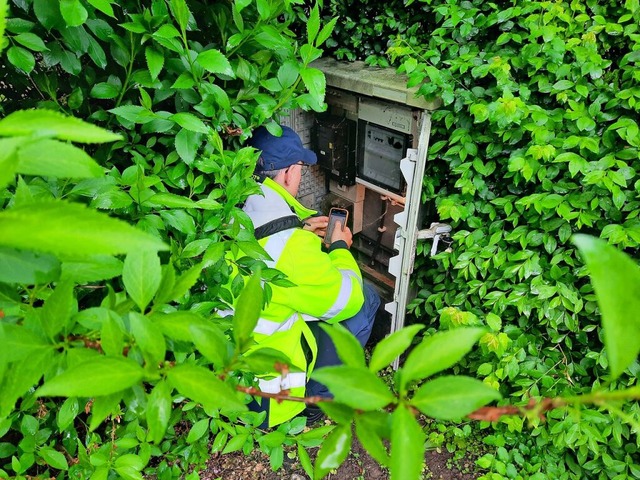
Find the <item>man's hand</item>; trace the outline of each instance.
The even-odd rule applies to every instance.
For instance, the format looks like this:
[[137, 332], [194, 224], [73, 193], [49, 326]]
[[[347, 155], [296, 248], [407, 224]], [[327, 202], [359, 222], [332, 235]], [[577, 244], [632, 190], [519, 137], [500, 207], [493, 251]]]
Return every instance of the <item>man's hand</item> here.
[[328, 216], [315, 216], [307, 218], [303, 221], [303, 229], [310, 231], [323, 238], [324, 238], [328, 224]]
[[336, 221], [335, 226], [332, 233], [331, 238], [330, 244], [340, 240], [345, 241], [349, 249], [352, 244], [352, 232], [346, 225], [343, 230], [342, 224], [340, 221]]

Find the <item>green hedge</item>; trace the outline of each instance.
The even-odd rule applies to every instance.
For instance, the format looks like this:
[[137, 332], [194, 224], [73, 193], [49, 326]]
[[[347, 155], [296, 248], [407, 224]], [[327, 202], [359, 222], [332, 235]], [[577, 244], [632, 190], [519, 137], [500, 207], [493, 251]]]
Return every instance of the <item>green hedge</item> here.
[[[428, 258], [429, 245], [420, 246], [414, 279], [419, 295], [409, 306], [418, 320], [435, 326], [438, 313], [450, 306], [479, 316], [452, 316], [455, 323], [488, 323], [493, 332], [481, 340], [484, 352], [463, 367], [501, 389], [510, 402], [525, 401], [530, 397], [585, 392], [608, 383], [597, 305], [582, 262], [568, 238], [578, 232], [599, 236], [634, 255], [640, 243], [639, 195], [640, 181], [640, 4], [636, 0], [567, 2], [402, 1], [362, 1], [330, 2], [325, 12], [343, 16], [330, 40], [333, 55], [340, 59], [362, 59], [372, 66], [394, 64], [425, 97], [441, 96], [445, 105], [434, 114], [423, 201], [438, 208], [432, 219], [453, 223], [453, 253]], [[480, 465], [491, 472], [485, 478], [640, 478], [638, 436], [614, 417], [613, 426], [603, 422], [603, 411], [585, 410], [577, 414], [553, 413], [547, 424], [527, 426], [524, 419], [508, 419], [486, 441], [497, 447], [495, 455], [484, 458]], [[634, 385], [640, 366], [636, 361], [614, 385]], [[640, 410], [635, 404], [626, 413], [638, 421]], [[575, 414], [589, 421], [577, 426]]]
[[[251, 385], [255, 372], [263, 372], [271, 357], [247, 358], [248, 339], [237, 332], [252, 330], [250, 317], [263, 300], [257, 277], [243, 303], [253, 306], [230, 322], [212, 313], [244, 288], [240, 277], [227, 288], [230, 270], [223, 257], [240, 246], [253, 257], [239, 259], [239, 270], [248, 274], [265, 256], [248, 229], [252, 225], [238, 205], [257, 188], [252, 175], [257, 154], [241, 145], [254, 127], [264, 124], [277, 131], [276, 116], [285, 108], [323, 109], [324, 74], [308, 65], [319, 56], [333, 23], [321, 27], [317, 8], [304, 12], [287, 2], [265, 0], [226, 2], [187, 1], [17, 0], [10, 2], [5, 26], [6, 0], [0, 0], [1, 69], [0, 172], [0, 411], [0, 477], [104, 478], [198, 478], [197, 471], [213, 452], [260, 449], [271, 457], [274, 470], [282, 464], [284, 446], [316, 446], [328, 429], [293, 439], [304, 427], [304, 418], [281, 426], [277, 441], [263, 441], [256, 413], [221, 418], [219, 409], [231, 406], [241, 413], [247, 396], [234, 390], [237, 385]], [[280, 273], [263, 268], [262, 279], [277, 281]], [[294, 32], [292, 22], [304, 17], [306, 29]]]

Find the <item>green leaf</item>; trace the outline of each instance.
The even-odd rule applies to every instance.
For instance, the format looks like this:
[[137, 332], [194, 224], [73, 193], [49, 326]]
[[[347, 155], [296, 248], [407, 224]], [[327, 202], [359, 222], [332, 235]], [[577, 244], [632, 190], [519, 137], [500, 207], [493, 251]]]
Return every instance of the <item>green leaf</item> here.
[[361, 367], [365, 367], [365, 361], [364, 350], [355, 336], [349, 332], [346, 328], [339, 324], [329, 325], [321, 322], [320, 327], [331, 337], [339, 357], [345, 365], [356, 368]]
[[161, 72], [164, 65], [164, 57], [163, 53], [151, 47], [146, 47], [145, 52], [145, 56], [147, 64], [148, 69], [152, 79], [155, 80]]
[[25, 139], [21, 138], [7, 138], [5, 139], [0, 139], [0, 189], [2, 189], [14, 179], [17, 169], [19, 161], [17, 153], [18, 148], [21, 144], [25, 143]]
[[68, 470], [69, 466], [65, 457], [62, 453], [50, 447], [44, 447], [39, 448], [38, 453], [39, 457], [43, 459], [45, 463], [54, 468], [58, 470]]
[[81, 0], [60, 0], [60, 11], [68, 27], [75, 27], [84, 24], [88, 17], [88, 13], [80, 1]]
[[400, 354], [405, 352], [410, 345], [413, 339], [418, 332], [425, 327], [422, 325], [416, 324], [402, 329], [388, 336], [377, 344], [374, 349], [370, 361], [369, 368], [372, 372], [376, 372], [386, 367], [397, 358]]
[[259, 15], [260, 19], [264, 21], [268, 20], [271, 15], [271, 11], [270, 4], [268, 0], [257, 0], [256, 2]]
[[110, 83], [104, 82], [93, 85], [89, 94], [92, 98], [103, 99], [113, 99], [117, 97], [120, 93], [121, 87]]
[[87, 0], [89, 4], [90, 4], [105, 14], [113, 18], [115, 18], [114, 12], [111, 6], [111, 2], [108, 0]]
[[175, 283], [170, 295], [170, 300], [177, 300], [186, 295], [199, 279], [204, 265], [200, 263], [191, 267], [176, 279]]
[[140, 475], [140, 471], [145, 467], [146, 463], [139, 455], [133, 454], [124, 454], [117, 457], [114, 463], [114, 466], [116, 470], [121, 476], [127, 480], [142, 480], [143, 477]]
[[157, 193], [151, 197], [144, 203], [170, 208], [198, 208], [198, 205], [194, 201], [187, 197], [183, 197], [183, 196], [172, 193], [161, 192]]
[[124, 341], [124, 334], [121, 321], [113, 311], [109, 310], [102, 323], [101, 332], [101, 346], [106, 355], [109, 356], [119, 357], [123, 355]]
[[18, 152], [19, 163], [17, 170], [20, 174], [31, 175], [48, 176], [58, 178], [81, 178], [100, 177], [104, 176], [104, 170], [88, 155], [82, 150], [72, 145], [55, 140], [41, 139], [29, 143], [21, 147]]
[[161, 380], [153, 389], [148, 396], [146, 415], [147, 423], [149, 431], [149, 441], [156, 443], [160, 443], [163, 439], [170, 421], [172, 411], [171, 390], [166, 381]]
[[367, 413], [357, 415], [355, 424], [357, 437], [363, 446], [372, 457], [380, 464], [387, 467], [390, 465], [390, 456], [383, 442], [384, 434], [388, 433], [389, 415], [387, 412], [365, 412]]
[[298, 459], [301, 465], [305, 472], [310, 478], [314, 479], [313, 472], [313, 465], [311, 461], [310, 457], [304, 446], [300, 443], [298, 443], [297, 450], [298, 455]]
[[312, 373], [311, 377], [315, 380], [326, 385], [335, 396], [335, 400], [357, 409], [372, 410], [382, 408], [394, 402], [396, 398], [382, 380], [366, 369], [343, 366], [322, 367]]
[[37, 18], [44, 27], [48, 30], [57, 26], [64, 27], [62, 18], [58, 2], [52, 2], [49, 0], [33, 0], [33, 6], [34, 12]]
[[91, 419], [88, 430], [93, 431], [100, 426], [103, 421], [109, 416], [119, 411], [119, 405], [122, 398], [123, 391], [119, 391], [109, 395], [95, 397], [91, 407]]
[[216, 368], [221, 368], [225, 363], [227, 356], [227, 345], [230, 343], [229, 340], [219, 328], [213, 324], [196, 324], [189, 327], [195, 346], [203, 356], [213, 363]]
[[317, 455], [314, 472], [315, 478], [320, 479], [332, 470], [337, 469], [344, 461], [348, 455], [351, 448], [352, 438], [351, 427], [350, 423], [336, 427], [327, 437], [323, 443]]
[[68, 140], [81, 143], [101, 143], [110, 142], [122, 139], [121, 136], [73, 117], [66, 116], [60, 113], [49, 110], [21, 110], [11, 113], [0, 121], [0, 136], [11, 136], [30, 135], [55, 137], [62, 140]]
[[405, 388], [408, 383], [414, 380], [420, 380], [453, 366], [467, 354], [482, 335], [487, 331], [483, 328], [457, 328], [448, 331], [438, 332], [431, 336], [424, 339], [409, 355], [402, 369], [401, 376], [401, 389]]
[[318, 405], [325, 414], [332, 419], [335, 423], [340, 424], [346, 424], [350, 423], [354, 418], [356, 413], [354, 409], [346, 405], [336, 402], [320, 402]]
[[136, 344], [142, 350], [145, 360], [150, 367], [154, 368], [165, 359], [166, 348], [166, 344], [164, 336], [156, 327], [153, 322], [143, 315], [131, 310], [129, 317], [131, 328], [131, 332], [135, 340]]
[[[105, 69], [108, 63], [107, 61], [106, 54], [100, 44], [93, 37], [89, 37], [89, 41], [88, 52], [90, 57], [96, 65], [102, 69]], [[71, 96], [68, 103], [71, 108], [73, 98], [72, 100]]]
[[73, 283], [68, 281], [63, 281], [58, 284], [50, 296], [47, 298], [41, 311], [41, 317], [44, 329], [48, 336], [52, 339], [64, 329], [72, 315], [77, 309], [77, 302], [74, 293]]
[[277, 77], [280, 84], [283, 88], [287, 88], [293, 85], [298, 78], [299, 74], [299, 67], [297, 62], [289, 61], [281, 65], [278, 70]]
[[141, 250], [164, 250], [168, 247], [155, 237], [134, 228], [123, 221], [117, 220], [78, 204], [72, 204], [60, 201], [49, 201], [36, 203], [21, 207], [17, 207], [0, 212], [0, 245], [14, 248], [35, 250], [67, 255], [118, 254]]
[[221, 452], [224, 448], [227, 442], [230, 433], [225, 430], [220, 430], [215, 437], [212, 443], [211, 448], [211, 453], [217, 453]]
[[602, 240], [584, 235], [574, 235], [572, 240], [579, 250], [587, 265], [602, 317], [602, 326], [604, 334], [604, 342], [609, 362], [609, 369], [614, 380], [637, 358], [640, 351], [640, 285], [640, 270], [635, 261], [625, 254]]
[[41, 52], [50, 50], [45, 46], [43, 41], [40, 37], [33, 33], [29, 32], [24, 32], [26, 33], [21, 33], [13, 37], [13, 40], [27, 48], [33, 51]]
[[194, 217], [183, 210], [173, 209], [171, 210], [163, 210], [159, 212], [159, 214], [164, 223], [165, 228], [168, 226], [182, 233], [189, 235], [196, 235], [196, 227]]
[[141, 312], [144, 312], [156, 293], [160, 285], [161, 277], [161, 267], [160, 260], [156, 251], [150, 250], [138, 250], [128, 254], [124, 262], [122, 277], [127, 293], [134, 301], [139, 308]]
[[392, 415], [392, 422], [390, 471], [392, 480], [408, 480], [421, 478], [422, 465], [424, 461], [425, 443], [426, 437], [424, 432], [412, 414], [405, 405], [399, 405]]
[[473, 378], [461, 376], [443, 376], [426, 383], [417, 390], [409, 403], [417, 408], [424, 414], [440, 420], [450, 420], [459, 419], [494, 400], [500, 400], [501, 394], [493, 388], [479, 380]]
[[328, 23], [324, 25], [319, 34], [316, 40], [315, 45], [316, 47], [320, 47], [331, 35], [336, 24], [338, 20], [338, 17], [333, 17]]
[[172, 264], [162, 265], [162, 276], [161, 281], [153, 301], [155, 305], [159, 305], [167, 303], [172, 301], [171, 294], [175, 285], [175, 270]]
[[203, 419], [198, 421], [194, 423], [187, 436], [186, 441], [189, 444], [191, 444], [202, 438], [209, 428], [209, 418]]
[[0, 324], [0, 338], [3, 350], [12, 354], [8, 357], [11, 362], [22, 360], [42, 353], [53, 349], [53, 345], [48, 342], [47, 339], [21, 325], [5, 324]]
[[248, 438], [248, 434], [240, 434], [232, 437], [228, 443], [222, 451], [223, 454], [231, 453], [242, 449], [246, 442]]
[[307, 89], [312, 96], [319, 98], [323, 98], [325, 94], [326, 88], [326, 80], [323, 72], [317, 69], [308, 67], [301, 70], [300, 74]]
[[101, 356], [73, 366], [59, 375], [48, 380], [35, 392], [37, 396], [69, 396], [91, 397], [109, 395], [128, 388], [140, 382], [143, 377], [143, 370], [138, 364], [129, 359], [123, 358], [105, 357]]
[[28, 74], [34, 69], [35, 65], [35, 58], [31, 52], [21, 47], [13, 46], [7, 50], [7, 58], [12, 65], [19, 69]]
[[57, 412], [56, 419], [56, 423], [60, 431], [66, 430], [74, 421], [79, 412], [79, 404], [77, 398], [68, 398], [62, 404]]
[[5, 33], [8, 8], [7, 0], [0, 0], [0, 54], [5, 46], [4, 40], [5, 36], [4, 38]]
[[569, 80], [559, 80], [552, 87], [554, 90], [563, 91], [573, 87], [575, 83]]
[[236, 0], [234, 3], [235, 7], [236, 7], [238, 12], [240, 12], [245, 8], [250, 5], [251, 5], [252, 1], [253, 0]]
[[111, 113], [123, 118], [128, 121], [142, 124], [150, 122], [156, 119], [153, 113], [144, 107], [137, 105], [126, 105], [107, 110]]
[[199, 139], [199, 135], [198, 133], [182, 128], [175, 137], [175, 144], [176, 150], [181, 159], [188, 165], [191, 165], [195, 159], [197, 151], [201, 143]]
[[185, 245], [180, 256], [182, 258], [189, 258], [198, 257], [202, 255], [213, 242], [210, 238], [205, 238], [203, 239], [195, 240]]
[[187, 364], [183, 364], [175, 367], [168, 372], [167, 378], [176, 389], [183, 395], [190, 399], [202, 404], [206, 408], [221, 409], [229, 411], [238, 412], [246, 411], [247, 408], [236, 393], [230, 386], [220, 380], [210, 371], [203, 367]]
[[186, 71], [180, 74], [176, 80], [171, 86], [172, 89], [188, 89], [194, 86], [196, 82], [194, 78], [192, 72]]
[[60, 262], [55, 256], [46, 254], [41, 254], [9, 248], [0, 247], [0, 264], [2, 267], [0, 270], [0, 282], [9, 283], [16, 283], [28, 285], [46, 284], [57, 280], [60, 276], [61, 271]]
[[217, 49], [210, 49], [200, 53], [196, 60], [204, 69], [213, 74], [222, 74], [235, 79], [235, 73], [227, 57]]
[[130, 32], [139, 34], [143, 34], [147, 33], [147, 31], [146, 26], [140, 23], [136, 22], [126, 22], [119, 25], [121, 26], [121, 27]]
[[189, 21], [190, 13], [187, 4], [185, 0], [171, 0], [170, 4], [173, 15], [177, 22], [183, 32], [185, 32]]
[[302, 371], [301, 369], [292, 364], [291, 359], [285, 354], [277, 350], [270, 348], [258, 348], [249, 354], [242, 357], [242, 359], [249, 370], [255, 374], [272, 373], [277, 371], [276, 364], [285, 364], [290, 366], [289, 371], [296, 372]]
[[233, 334], [237, 350], [244, 351], [248, 345], [248, 342], [257, 323], [262, 309], [263, 299], [263, 294], [261, 286], [261, 275], [259, 269], [251, 277], [245, 286], [238, 299], [233, 319]]
[[165, 336], [177, 340], [187, 342], [194, 342], [190, 328], [193, 326], [201, 326], [211, 324], [209, 322], [196, 313], [183, 311], [184, 312], [176, 312], [165, 314], [152, 314], [151, 318], [154, 322], [161, 329]]
[[313, 44], [318, 34], [320, 26], [320, 20], [319, 9], [316, 3], [311, 10], [309, 17], [307, 21], [307, 40], [309, 44]]
[[210, 128], [205, 125], [205, 123], [196, 116], [192, 114], [184, 112], [180, 112], [170, 116], [169, 119], [175, 122], [183, 128], [189, 131], [201, 133], [209, 133]]
[[[2, 394], [0, 397], [0, 418], [6, 417], [13, 412], [16, 401], [36, 385], [42, 376], [44, 371], [50, 368], [55, 359], [53, 349], [48, 348], [32, 351], [29, 357], [16, 362], [14, 361], [4, 374], [4, 382], [2, 385]], [[8, 352], [11, 346], [3, 342], [2, 345]]]
[[96, 255], [85, 259], [63, 262], [61, 278], [71, 280], [78, 284], [110, 279], [121, 275], [123, 268], [123, 262], [113, 256], [105, 255]]

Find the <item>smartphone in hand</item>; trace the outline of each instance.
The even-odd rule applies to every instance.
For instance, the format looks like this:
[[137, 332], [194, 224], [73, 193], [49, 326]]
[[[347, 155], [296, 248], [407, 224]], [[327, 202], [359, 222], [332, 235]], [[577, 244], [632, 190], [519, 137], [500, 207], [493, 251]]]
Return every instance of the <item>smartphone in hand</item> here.
[[337, 221], [341, 222], [341, 228], [343, 231], [346, 226], [348, 218], [348, 210], [341, 208], [334, 207], [330, 209], [328, 223], [325, 236], [325, 242], [328, 246], [331, 242], [331, 238]]

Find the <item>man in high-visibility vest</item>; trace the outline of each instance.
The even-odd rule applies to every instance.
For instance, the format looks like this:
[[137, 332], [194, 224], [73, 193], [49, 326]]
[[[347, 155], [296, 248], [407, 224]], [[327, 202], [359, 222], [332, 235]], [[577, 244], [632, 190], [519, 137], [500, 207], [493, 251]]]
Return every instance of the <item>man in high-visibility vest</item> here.
[[[272, 285], [272, 298], [262, 311], [254, 336], [259, 346], [274, 348], [285, 353], [304, 373], [294, 373], [258, 382], [262, 391], [273, 393], [288, 389], [291, 395], [298, 396], [307, 396], [332, 397], [326, 386], [307, 378], [312, 368], [341, 364], [331, 339], [319, 326], [319, 322], [340, 323], [356, 336], [363, 347], [369, 338], [380, 300], [375, 290], [369, 284], [363, 284], [362, 275], [349, 249], [352, 243], [352, 233], [346, 225], [336, 225], [330, 239], [325, 239], [328, 248], [323, 252], [322, 244], [328, 218], [306, 208], [296, 200], [304, 167], [317, 163], [316, 153], [303, 147], [300, 137], [290, 128], [282, 127], [282, 136], [274, 136], [263, 126], [254, 131], [249, 144], [261, 152], [255, 171], [261, 186], [262, 193], [248, 197], [243, 208], [253, 222], [257, 239], [272, 259], [266, 264], [283, 272], [295, 286], [283, 287]], [[266, 425], [274, 426], [302, 413], [308, 417], [308, 424], [323, 414], [317, 407], [306, 407], [300, 402], [280, 402], [262, 400], [259, 410], [267, 410]]]

